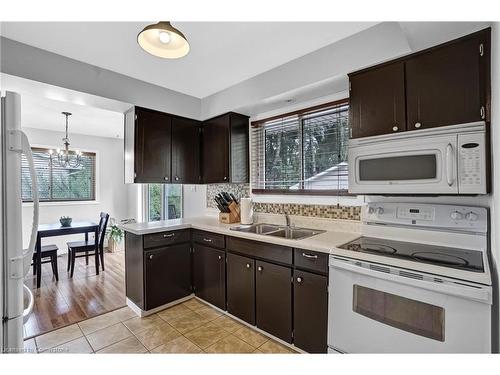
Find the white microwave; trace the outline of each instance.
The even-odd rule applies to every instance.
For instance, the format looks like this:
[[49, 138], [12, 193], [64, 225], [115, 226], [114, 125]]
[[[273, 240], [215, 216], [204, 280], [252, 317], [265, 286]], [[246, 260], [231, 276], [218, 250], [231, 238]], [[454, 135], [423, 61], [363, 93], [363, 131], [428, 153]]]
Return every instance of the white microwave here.
[[349, 192], [355, 194], [377, 194], [390, 195], [401, 194], [410, 195], [427, 194], [432, 195], [487, 194], [487, 173], [486, 153], [487, 147], [486, 126], [484, 122], [473, 123], [404, 132], [400, 133], [355, 139], [349, 141], [348, 161], [349, 165]]

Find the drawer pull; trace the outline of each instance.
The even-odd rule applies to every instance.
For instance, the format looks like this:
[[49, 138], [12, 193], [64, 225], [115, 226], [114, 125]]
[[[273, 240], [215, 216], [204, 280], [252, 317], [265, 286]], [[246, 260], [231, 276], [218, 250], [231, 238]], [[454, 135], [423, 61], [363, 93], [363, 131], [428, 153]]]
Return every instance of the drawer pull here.
[[302, 253], [302, 256], [306, 258], [313, 259], [317, 259], [318, 257], [318, 255], [312, 255], [304, 253]]
[[203, 238], [204, 241], [210, 243], [212, 242], [212, 239], [207, 238]]
[[302, 277], [297, 277], [297, 283], [300, 283], [298, 284], [302, 283], [303, 280]]
[[164, 233], [163, 238], [170, 238], [175, 236], [175, 233], [171, 233], [169, 234], [165, 234]]

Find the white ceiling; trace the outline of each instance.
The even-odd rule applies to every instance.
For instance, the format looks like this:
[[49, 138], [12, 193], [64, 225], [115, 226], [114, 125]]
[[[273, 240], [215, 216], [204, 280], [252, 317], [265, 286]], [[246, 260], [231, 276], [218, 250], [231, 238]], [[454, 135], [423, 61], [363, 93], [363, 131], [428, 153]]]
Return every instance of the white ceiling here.
[[124, 117], [123, 113], [116, 112], [97, 108], [86, 105], [82, 105], [27, 95], [22, 95], [21, 116], [22, 127], [41, 129], [63, 132], [65, 131], [65, 116], [60, 113], [64, 111], [73, 113], [69, 118], [69, 135], [71, 140], [71, 134], [84, 134], [104, 137], [123, 138], [124, 126]]
[[376, 22], [173, 22], [173, 25], [181, 30], [190, 42], [191, 50], [186, 57], [174, 60], [161, 59], [148, 54], [139, 47], [136, 41], [137, 34], [148, 23], [126, 22], [2, 22], [2, 35], [8, 38], [167, 88], [200, 98], [208, 96], [297, 58], [373, 26]]

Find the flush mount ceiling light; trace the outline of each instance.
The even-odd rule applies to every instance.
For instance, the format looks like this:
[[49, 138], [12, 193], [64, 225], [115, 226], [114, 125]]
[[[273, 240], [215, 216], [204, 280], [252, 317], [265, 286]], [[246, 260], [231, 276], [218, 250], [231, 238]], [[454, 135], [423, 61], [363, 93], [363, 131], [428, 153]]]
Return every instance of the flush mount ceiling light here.
[[139, 45], [147, 52], [157, 57], [173, 59], [185, 56], [190, 50], [189, 44], [185, 36], [180, 31], [175, 28], [167, 21], [161, 21], [156, 24], [146, 26], [138, 35], [137, 40]]

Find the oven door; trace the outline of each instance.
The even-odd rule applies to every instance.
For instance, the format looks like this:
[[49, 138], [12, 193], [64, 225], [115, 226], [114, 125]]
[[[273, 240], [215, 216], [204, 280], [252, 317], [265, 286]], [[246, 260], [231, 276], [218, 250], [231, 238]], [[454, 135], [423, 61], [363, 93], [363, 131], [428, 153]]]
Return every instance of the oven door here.
[[491, 287], [465, 283], [456, 283], [450, 280], [437, 279], [429, 275], [393, 267], [389, 267], [332, 256], [330, 260], [330, 280], [328, 342], [329, 347], [340, 352], [351, 353], [489, 353], [491, 349]]
[[413, 137], [409, 139], [400, 138], [380, 140], [355, 140], [350, 142], [349, 149], [349, 192], [357, 194], [458, 194], [457, 171], [457, 134], [450, 135]]

